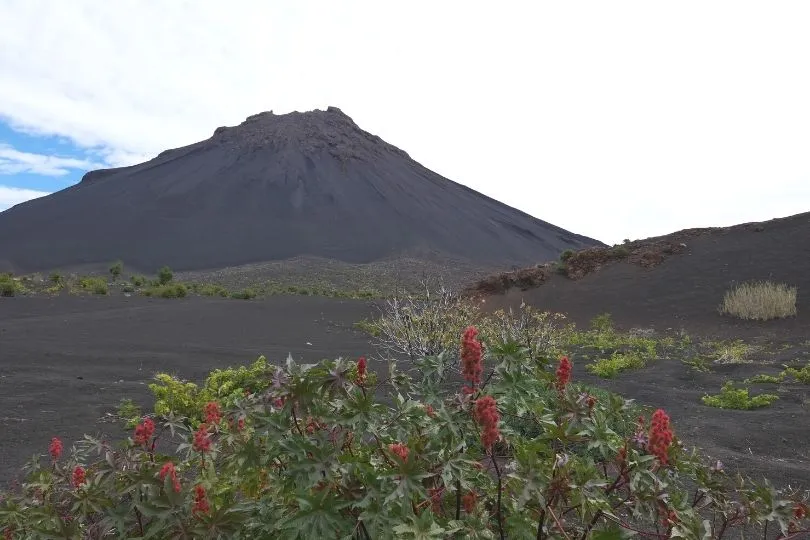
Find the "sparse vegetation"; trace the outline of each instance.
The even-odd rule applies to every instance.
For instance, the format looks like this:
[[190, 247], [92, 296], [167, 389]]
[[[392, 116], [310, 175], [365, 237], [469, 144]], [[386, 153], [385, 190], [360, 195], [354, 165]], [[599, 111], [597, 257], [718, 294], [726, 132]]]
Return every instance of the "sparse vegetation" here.
[[14, 278], [12, 274], [6, 273], [2, 273], [0, 276], [0, 296], [5, 297], [12, 297], [23, 291], [23, 286]]
[[97, 295], [108, 295], [108, 284], [105, 278], [84, 276], [79, 278], [79, 286], [81, 290], [87, 291]]
[[167, 266], [163, 266], [165, 267], [160, 268], [158, 272], [158, 285], [165, 285], [172, 281], [173, 277], [173, 271]]
[[731, 342], [723, 342], [715, 343], [715, 350], [713, 354], [714, 361], [719, 364], [742, 364], [751, 362], [750, 355], [753, 351], [753, 347], [739, 339]]
[[112, 276], [114, 283], [122, 275], [123, 271], [123, 262], [119, 260], [115, 262], [110, 266], [109, 271]]
[[141, 287], [146, 285], [148, 280], [145, 276], [141, 275], [134, 275], [130, 277], [130, 281], [133, 286], [137, 287]]
[[153, 286], [142, 290], [142, 295], [149, 297], [158, 297], [170, 299], [171, 298], [185, 298], [188, 294], [188, 289], [185, 284], [181, 283], [167, 283], [169, 284]]
[[574, 251], [570, 249], [566, 249], [561, 253], [560, 258], [559, 256], [560, 261], [564, 262], [571, 258], [574, 254]]
[[247, 288], [240, 291], [236, 291], [231, 294], [231, 298], [237, 299], [248, 300], [255, 298], [257, 295], [256, 291], [250, 288]]
[[715, 395], [706, 395], [702, 398], [702, 402], [707, 406], [725, 409], [747, 410], [765, 407], [779, 399], [777, 395], [771, 394], [762, 394], [755, 396], [749, 396], [749, 388], [735, 388], [733, 382], [729, 381], [723, 385], [720, 393]]
[[613, 378], [623, 371], [640, 369], [646, 366], [646, 361], [642, 354], [637, 351], [630, 351], [625, 353], [617, 352], [613, 352], [609, 358], [600, 358], [585, 366], [586, 371], [603, 378]]
[[785, 372], [782, 372], [777, 375], [762, 374], [758, 374], [749, 378], [744, 380], [744, 384], [779, 384], [785, 380]]
[[747, 320], [767, 320], [790, 317], [796, 315], [797, 288], [786, 284], [767, 281], [744, 283], [727, 291], [720, 309], [720, 313]]

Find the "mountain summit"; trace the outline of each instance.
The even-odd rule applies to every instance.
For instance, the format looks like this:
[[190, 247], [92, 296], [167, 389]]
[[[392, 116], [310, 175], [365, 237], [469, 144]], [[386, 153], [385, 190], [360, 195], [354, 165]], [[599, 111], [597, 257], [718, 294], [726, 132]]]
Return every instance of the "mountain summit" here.
[[0, 268], [24, 273], [123, 259], [129, 267], [149, 271], [166, 264], [177, 270], [202, 270], [311, 255], [361, 264], [412, 253], [431, 253], [463, 258], [476, 263], [499, 266], [528, 264], [558, 257], [560, 251], [601, 244], [595, 240], [572, 233], [528, 215], [438, 175], [411, 159], [408, 154], [358, 127], [351, 118], [336, 108], [278, 115], [266, 112], [251, 116], [238, 126], [217, 128], [209, 139], [163, 152], [153, 159], [134, 166], [88, 172], [79, 184], [45, 197], [32, 200], [0, 213]]

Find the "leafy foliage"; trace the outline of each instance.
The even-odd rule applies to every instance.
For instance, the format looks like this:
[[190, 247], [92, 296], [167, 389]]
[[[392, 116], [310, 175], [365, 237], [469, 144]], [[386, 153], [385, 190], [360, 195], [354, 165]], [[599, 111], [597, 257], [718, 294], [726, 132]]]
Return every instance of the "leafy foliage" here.
[[173, 277], [173, 272], [168, 266], [164, 266], [158, 270], [158, 281], [159, 285], [165, 285], [172, 281]]
[[725, 409], [749, 410], [768, 406], [778, 399], [778, 396], [771, 394], [762, 394], [755, 396], [749, 396], [749, 388], [734, 388], [733, 382], [729, 381], [723, 385], [720, 393], [715, 395], [707, 395], [702, 398], [703, 403], [709, 406]]
[[110, 266], [109, 271], [112, 276], [113, 281], [117, 281], [123, 272], [123, 262], [119, 260], [115, 262]]
[[[516, 341], [487, 346], [481, 361], [485, 377], [471, 390], [443, 382], [448, 363], [443, 353], [416, 359], [411, 370], [403, 371], [393, 361], [378, 386], [365, 376], [366, 364], [341, 359], [301, 365], [290, 358], [283, 365], [269, 366], [263, 357], [251, 366], [213, 372], [201, 387], [163, 375], [151, 386], [156, 396], [155, 416], [142, 419], [128, 440], [117, 448], [88, 436], [63, 457], [61, 441], [52, 441], [50, 461], [33, 460], [19, 489], [0, 497], [0, 522], [9, 536], [25, 538], [358, 538], [622, 538], [633, 534], [650, 538], [714, 539], [769, 526], [785, 539], [808, 529], [806, 495], [728, 476], [719, 462], [708, 464], [679, 441], [664, 411], [656, 410], [651, 424], [630, 402], [609, 393], [595, 395], [569, 381], [569, 364], [538, 358]], [[480, 402], [490, 407], [484, 419]]]

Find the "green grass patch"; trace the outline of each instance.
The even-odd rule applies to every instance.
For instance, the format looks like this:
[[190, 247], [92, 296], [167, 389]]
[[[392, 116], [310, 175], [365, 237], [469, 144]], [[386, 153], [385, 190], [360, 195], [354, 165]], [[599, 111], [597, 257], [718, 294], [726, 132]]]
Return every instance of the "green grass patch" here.
[[170, 299], [171, 298], [182, 298], [188, 296], [188, 289], [185, 284], [179, 283], [169, 283], [171, 284], [153, 286], [143, 290], [142, 295], [149, 297], [158, 297]]
[[780, 398], [773, 394], [762, 394], [755, 396], [750, 396], [748, 388], [735, 388], [733, 382], [729, 381], [724, 384], [719, 394], [711, 395], [706, 395], [702, 398], [702, 402], [707, 406], [724, 409], [748, 410], [765, 407], [770, 405]]
[[79, 278], [79, 287], [83, 291], [98, 295], [108, 295], [108, 284], [105, 278], [84, 276]]
[[0, 275], [0, 296], [5, 297], [12, 297], [23, 292], [24, 290], [21, 284], [10, 274], [5, 273]]
[[237, 299], [248, 300], [255, 298], [257, 296], [257, 292], [251, 288], [245, 288], [245, 289], [231, 293], [231, 298]]
[[630, 370], [640, 369], [646, 366], [646, 361], [642, 355], [634, 350], [626, 353], [618, 352], [614, 352], [610, 357], [599, 359], [585, 366], [586, 371], [603, 378], [615, 378], [619, 373]]

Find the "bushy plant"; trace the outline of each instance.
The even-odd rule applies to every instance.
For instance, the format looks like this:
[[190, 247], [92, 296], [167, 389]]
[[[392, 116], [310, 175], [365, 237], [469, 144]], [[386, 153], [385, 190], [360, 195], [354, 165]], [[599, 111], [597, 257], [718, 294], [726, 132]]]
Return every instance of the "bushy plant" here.
[[98, 277], [81, 277], [79, 280], [79, 285], [81, 289], [99, 295], [108, 295], [108, 283], [104, 278]]
[[618, 352], [613, 352], [610, 357], [604, 358], [600, 358], [591, 363], [587, 364], [585, 368], [588, 372], [603, 378], [615, 378], [620, 372], [637, 369], [640, 369], [646, 366], [646, 362], [643, 356], [639, 353], [634, 351], [624, 353]]
[[145, 296], [167, 298], [183, 298], [187, 296], [188, 292], [186, 285], [179, 283], [170, 283], [168, 284], [154, 286], [143, 290], [142, 293]]
[[797, 288], [785, 284], [766, 281], [739, 284], [727, 292], [720, 307], [721, 313], [748, 320], [766, 320], [796, 316]]
[[[382, 387], [392, 389], [387, 399], [377, 399], [381, 389], [370, 386], [366, 361], [325, 360], [317, 364], [298, 364], [291, 359], [271, 371], [264, 390], [235, 397], [230, 407], [218, 400], [171, 403], [157, 416], [143, 418], [120, 449], [88, 436], [64, 456], [61, 439], [53, 438], [46, 464], [34, 459], [20, 488], [0, 498], [0, 520], [7, 536], [61, 538], [343, 538], [349, 539], [438, 538], [622, 538], [626, 537], [712, 539], [759, 531], [767, 524], [783, 538], [796, 538], [809, 529], [806, 495], [727, 477], [721, 462], [706, 463], [684, 447], [664, 409], [637, 419], [630, 403], [616, 396], [595, 396], [573, 388], [570, 361], [565, 356], [549, 369], [528, 359], [527, 351], [513, 343], [482, 349], [475, 327], [466, 329], [460, 349], [462, 383], [441, 385], [442, 358], [419, 358], [409, 373], [391, 364]], [[630, 422], [636, 424], [627, 435], [613, 428]], [[185, 417], [172, 409], [193, 407]]]
[[123, 272], [123, 262], [119, 260], [115, 262], [110, 266], [109, 271], [112, 276], [113, 281], [117, 281]]
[[249, 300], [255, 298], [257, 295], [256, 291], [251, 288], [246, 288], [242, 290], [234, 292], [231, 295], [232, 298], [237, 299]]
[[157, 275], [158, 277], [158, 281], [159, 285], [165, 285], [172, 281], [173, 277], [173, 271], [167, 266], [163, 266], [165, 267], [160, 268]]
[[130, 277], [130, 281], [134, 287], [141, 287], [145, 285], [146, 285], [147, 281], [146, 277], [142, 275], [134, 275]]
[[228, 293], [227, 289], [219, 285], [213, 284], [203, 284], [193, 283], [192, 286], [192, 290], [197, 293], [204, 296], [214, 296], [227, 297]]
[[805, 384], [810, 384], [810, 363], [801, 368], [788, 367], [783, 371], [783, 376], [791, 376], [799, 382]]
[[12, 297], [22, 291], [22, 287], [14, 278], [11, 274], [5, 273], [0, 273], [0, 296], [7, 297]]
[[702, 397], [702, 401], [705, 405], [718, 408], [727, 409], [748, 410], [768, 406], [780, 398], [773, 394], [762, 394], [755, 396], [749, 396], [749, 388], [735, 388], [733, 382], [727, 381], [722, 387], [720, 393], [715, 395], [707, 395]]

